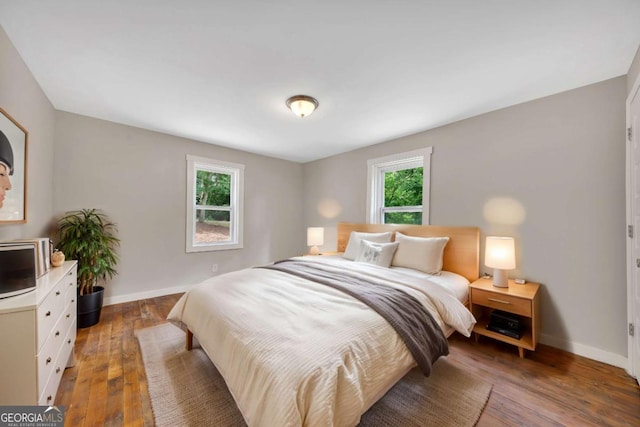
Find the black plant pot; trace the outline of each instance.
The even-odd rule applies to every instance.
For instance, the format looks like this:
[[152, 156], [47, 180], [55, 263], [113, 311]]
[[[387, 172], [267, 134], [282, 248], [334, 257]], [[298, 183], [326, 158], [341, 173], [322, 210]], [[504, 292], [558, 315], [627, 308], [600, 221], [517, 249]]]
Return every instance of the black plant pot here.
[[92, 326], [98, 323], [100, 319], [100, 315], [103, 304], [104, 288], [99, 286], [96, 286], [93, 293], [84, 295], [80, 295], [78, 289], [77, 320], [77, 328], [84, 328]]

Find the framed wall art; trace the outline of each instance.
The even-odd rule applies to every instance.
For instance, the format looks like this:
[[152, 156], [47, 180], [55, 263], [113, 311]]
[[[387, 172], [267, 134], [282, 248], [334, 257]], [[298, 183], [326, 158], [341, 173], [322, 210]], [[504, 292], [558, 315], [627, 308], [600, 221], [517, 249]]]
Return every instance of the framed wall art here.
[[11, 223], [26, 223], [27, 219], [27, 159], [28, 131], [9, 115], [4, 109], [0, 108], [0, 225]]

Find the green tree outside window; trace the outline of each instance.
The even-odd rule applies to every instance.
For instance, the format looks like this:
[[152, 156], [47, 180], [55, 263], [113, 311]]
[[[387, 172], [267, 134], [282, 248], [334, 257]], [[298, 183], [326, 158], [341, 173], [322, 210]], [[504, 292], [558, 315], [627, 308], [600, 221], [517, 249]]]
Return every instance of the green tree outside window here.
[[[197, 170], [196, 179], [196, 205], [199, 207], [205, 206], [214, 207], [229, 207], [231, 202], [231, 175], [203, 170]], [[198, 222], [211, 221], [229, 221], [229, 212], [221, 210], [219, 211], [211, 210], [207, 211], [199, 209]]]
[[[385, 208], [396, 207], [422, 206], [423, 188], [423, 167], [414, 168], [388, 172], [384, 173], [384, 188]], [[384, 222], [388, 224], [422, 224], [422, 211], [418, 212], [385, 212], [384, 217]]]

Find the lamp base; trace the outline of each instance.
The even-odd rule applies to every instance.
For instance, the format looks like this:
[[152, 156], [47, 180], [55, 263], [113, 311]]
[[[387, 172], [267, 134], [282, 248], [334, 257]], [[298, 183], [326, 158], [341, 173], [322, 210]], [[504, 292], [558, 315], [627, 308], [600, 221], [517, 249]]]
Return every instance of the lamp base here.
[[493, 286], [497, 287], [508, 288], [508, 281], [507, 272], [506, 270], [498, 269], [494, 269], [493, 284]]
[[319, 255], [320, 252], [318, 246], [312, 246], [309, 251], [309, 254], [312, 255]]

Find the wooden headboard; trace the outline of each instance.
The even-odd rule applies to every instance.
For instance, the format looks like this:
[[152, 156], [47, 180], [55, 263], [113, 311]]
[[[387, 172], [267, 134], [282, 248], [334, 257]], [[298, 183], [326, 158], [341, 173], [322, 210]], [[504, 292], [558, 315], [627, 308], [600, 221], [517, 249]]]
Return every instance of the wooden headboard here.
[[475, 227], [424, 226], [420, 225], [396, 225], [351, 223], [339, 222], [337, 228], [337, 237], [338, 241], [337, 248], [338, 252], [345, 252], [351, 231], [366, 232], [383, 232], [390, 231], [394, 232], [392, 240], [395, 240], [395, 230], [406, 235], [420, 237], [449, 237], [450, 239], [445, 248], [443, 258], [443, 270], [454, 272], [463, 276], [472, 282], [479, 278], [479, 228]]

